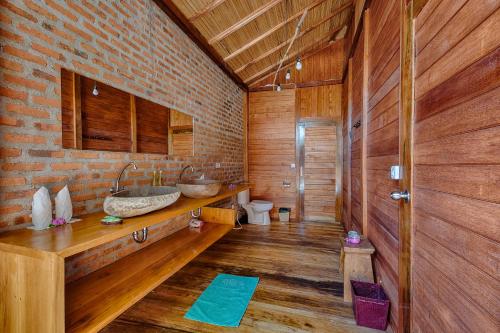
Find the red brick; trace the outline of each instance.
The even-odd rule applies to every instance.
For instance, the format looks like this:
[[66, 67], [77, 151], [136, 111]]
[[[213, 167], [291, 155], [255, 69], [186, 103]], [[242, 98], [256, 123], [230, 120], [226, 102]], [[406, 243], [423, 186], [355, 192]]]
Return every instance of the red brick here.
[[71, 154], [71, 158], [78, 159], [95, 159], [99, 158], [99, 152], [91, 151], [72, 151]]
[[52, 170], [57, 170], [55, 171], [64, 170], [77, 170], [82, 168], [84, 166], [80, 163], [68, 162], [60, 162], [56, 163], [51, 163], [50, 166]]
[[25, 39], [23, 37], [19, 35], [6, 30], [2, 28], [0, 28], [0, 37], [3, 37], [1, 38], [9, 40], [20, 43]]
[[8, 83], [14, 84], [18, 86], [24, 87], [29, 89], [33, 89], [38, 91], [43, 92], [45, 91], [47, 87], [46, 83], [33, 80], [6, 73], [3, 76], [3, 80]]
[[61, 57], [61, 56], [60, 52], [54, 50], [46, 47], [37, 43], [32, 43], [32, 46], [33, 50], [37, 51], [45, 55], [56, 59], [60, 59]]
[[44, 66], [48, 65], [47, 64], [46, 60], [43, 58], [32, 54], [28, 51], [17, 48], [10, 45], [6, 45], [3, 47], [3, 51], [7, 54], [23, 59], [27, 61], [35, 63]]
[[21, 120], [17, 119], [13, 117], [5, 116], [0, 116], [0, 125], [5, 126], [12, 126], [19, 127], [24, 125], [24, 122]]
[[22, 101], [26, 101], [28, 97], [28, 95], [25, 91], [13, 89], [12, 88], [0, 86], [0, 95], [3, 96], [13, 99], [21, 100]]
[[24, 177], [7, 177], [3, 178], [0, 178], [0, 187], [14, 186], [25, 185], [26, 183], [26, 181]]
[[43, 7], [39, 6], [40, 1], [32, 0], [25, 0], [24, 2], [28, 8], [29, 8], [34, 11], [40, 16], [42, 16], [47, 19], [52, 21], [56, 21], [58, 19], [56, 15], [55, 15], [50, 11]]
[[21, 154], [21, 150], [16, 148], [4, 148], [0, 147], [0, 158], [13, 157], [19, 157]]
[[20, 64], [16, 62], [4, 58], [0, 58], [0, 67], [17, 72], [22, 72], [24, 67]]
[[38, 22], [37, 18], [24, 10], [18, 7], [12, 3], [8, 1], [2, 1], [4, 0], [0, 1], [0, 5], [11, 11], [13, 13], [20, 16], [25, 18], [28, 20], [34, 22], [32, 23], [36, 23]]
[[90, 42], [93, 39], [91, 35], [85, 32], [81, 29], [67, 22], [65, 22], [64, 25], [64, 27], [74, 33], [76, 36], [81, 37], [86, 40]]
[[54, 1], [52, 0], [45, 0], [45, 2], [48, 6], [62, 14], [68, 19], [72, 21], [77, 21], [78, 19], [78, 17], [68, 10]]
[[23, 209], [23, 206], [19, 205], [1, 205], [0, 208], [0, 214], [10, 214], [14, 213], [19, 212]]
[[60, 100], [58, 99], [47, 98], [42, 96], [32, 96], [33, 102], [40, 105], [44, 106], [53, 107], [60, 107]]
[[17, 24], [17, 29], [26, 33], [31, 37], [35, 37], [49, 44], [53, 44], [53, 40], [45, 31], [41, 31], [31, 27], [22, 23], [18, 23], [20, 24]]
[[30, 149], [28, 152], [29, 155], [33, 157], [45, 157], [60, 158], [64, 157], [64, 151], [43, 150], [38, 150]]
[[43, 136], [34, 135], [20, 134], [6, 133], [3, 135], [3, 139], [8, 142], [19, 143], [44, 144], [47, 142], [46, 138]]
[[63, 182], [67, 181], [69, 177], [67, 176], [36, 176], [38, 177], [33, 177], [32, 182], [35, 185], [41, 185], [55, 183]]
[[75, 60], [73, 60], [72, 63], [77, 69], [78, 70], [85, 73], [90, 73], [94, 75], [97, 75], [99, 72], [99, 70], [87, 64], [85, 64]]
[[21, 104], [7, 104], [5, 108], [6, 108], [6, 111], [15, 113], [34, 117], [38, 118], [42, 118], [46, 119], [50, 118], [50, 113], [46, 111], [35, 108], [29, 107], [25, 105]]
[[42, 71], [38, 69], [33, 69], [33, 73], [32, 71], [33, 76], [49, 81], [53, 82], [58, 83], [58, 79], [55, 76], [48, 73]]
[[2, 170], [7, 171], [41, 171], [45, 168], [45, 164], [43, 163], [3, 163], [2, 166]]

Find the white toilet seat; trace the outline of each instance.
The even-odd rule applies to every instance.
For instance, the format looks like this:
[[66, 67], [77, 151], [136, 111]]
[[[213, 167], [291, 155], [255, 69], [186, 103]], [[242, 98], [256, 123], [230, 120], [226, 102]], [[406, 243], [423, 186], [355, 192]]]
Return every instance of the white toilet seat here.
[[260, 200], [254, 200], [250, 203], [254, 209], [258, 212], [266, 212], [270, 211], [273, 207], [273, 203], [268, 201]]

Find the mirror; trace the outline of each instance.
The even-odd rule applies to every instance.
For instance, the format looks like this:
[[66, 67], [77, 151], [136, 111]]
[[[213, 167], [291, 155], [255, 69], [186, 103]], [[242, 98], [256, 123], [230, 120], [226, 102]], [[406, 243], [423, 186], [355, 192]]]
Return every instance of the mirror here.
[[128, 93], [121, 90], [62, 68], [61, 74], [62, 136], [63, 148], [69, 148], [87, 150], [98, 150], [160, 154], [175, 156], [194, 156], [194, 126], [193, 117], [181, 112]]

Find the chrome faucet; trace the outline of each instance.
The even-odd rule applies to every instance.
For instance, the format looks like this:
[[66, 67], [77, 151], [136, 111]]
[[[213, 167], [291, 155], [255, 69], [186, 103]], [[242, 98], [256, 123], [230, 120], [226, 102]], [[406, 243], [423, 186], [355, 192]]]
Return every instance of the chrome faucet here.
[[119, 183], [123, 174], [128, 167], [132, 166], [134, 170], [137, 170], [137, 166], [134, 161], [132, 161], [127, 164], [127, 165], [123, 167], [116, 180], [115, 183], [114, 187], [110, 189], [110, 192], [113, 194], [117, 193], [124, 190], [124, 187], [120, 187]]
[[191, 173], [194, 173], [194, 167], [191, 165], [187, 165], [189, 166], [184, 167], [181, 172], [178, 178], [178, 179], [177, 183], [181, 183], [182, 179], [183, 176], [186, 170], [189, 169]]

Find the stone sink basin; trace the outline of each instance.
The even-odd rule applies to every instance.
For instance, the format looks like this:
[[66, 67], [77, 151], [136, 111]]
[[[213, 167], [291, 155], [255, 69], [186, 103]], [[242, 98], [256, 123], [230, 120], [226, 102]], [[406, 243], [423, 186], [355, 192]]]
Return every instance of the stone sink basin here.
[[144, 187], [133, 189], [128, 189], [106, 197], [104, 203], [104, 211], [109, 215], [116, 216], [124, 218], [142, 215], [147, 213], [167, 207], [177, 201], [181, 193], [176, 187], [168, 186], [144, 186]]
[[199, 180], [192, 180], [181, 183], [176, 184], [177, 188], [181, 191], [184, 196], [191, 198], [205, 198], [212, 197], [218, 194], [221, 188], [222, 184], [220, 181], [216, 180], [201, 179]]

